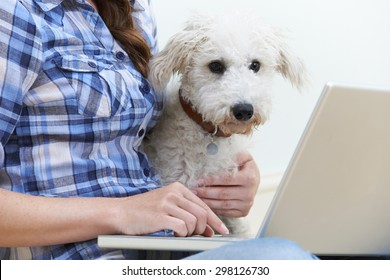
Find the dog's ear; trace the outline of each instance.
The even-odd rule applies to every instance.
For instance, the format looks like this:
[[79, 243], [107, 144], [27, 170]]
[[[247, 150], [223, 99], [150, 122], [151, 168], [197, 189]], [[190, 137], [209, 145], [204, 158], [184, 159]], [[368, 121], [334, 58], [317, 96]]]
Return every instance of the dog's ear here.
[[157, 92], [161, 92], [164, 91], [168, 83], [174, 74], [184, 74], [186, 70], [191, 64], [192, 56], [197, 50], [207, 39], [206, 33], [207, 19], [199, 15], [195, 15], [187, 22], [185, 28], [180, 32], [174, 35], [168, 42], [164, 49], [153, 57], [152, 58], [149, 64], [150, 70], [149, 79]]
[[298, 57], [292, 54], [286, 49], [281, 49], [279, 53], [280, 55], [278, 64], [276, 68], [277, 70], [296, 87], [300, 89], [306, 84], [307, 80], [307, 74], [305, 65], [302, 60]]
[[276, 66], [276, 70], [292, 83], [292, 85], [299, 89], [300, 89], [306, 84], [307, 80], [307, 71], [304, 62], [297, 56], [291, 52], [288, 46], [286, 41], [286, 37], [283, 30], [274, 28], [274, 36], [273, 44], [278, 53], [277, 57]]

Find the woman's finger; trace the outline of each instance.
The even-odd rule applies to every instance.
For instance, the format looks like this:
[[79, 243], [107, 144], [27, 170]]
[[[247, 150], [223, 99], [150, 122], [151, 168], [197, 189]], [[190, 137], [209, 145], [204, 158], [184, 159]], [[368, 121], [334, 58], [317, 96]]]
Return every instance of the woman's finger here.
[[[222, 234], [227, 234], [230, 232], [221, 220], [211, 209], [208, 205], [192, 192], [190, 190], [186, 189], [185, 194], [185, 198], [201, 207], [206, 214], [206, 224], [209, 225], [209, 226]], [[204, 233], [200, 233], [198, 234], [202, 234]]]

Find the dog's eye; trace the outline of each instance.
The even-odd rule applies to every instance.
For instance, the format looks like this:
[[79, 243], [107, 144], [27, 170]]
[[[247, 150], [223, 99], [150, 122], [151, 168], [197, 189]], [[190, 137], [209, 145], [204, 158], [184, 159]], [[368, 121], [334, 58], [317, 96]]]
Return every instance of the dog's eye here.
[[253, 61], [252, 61], [249, 67], [249, 69], [253, 71], [255, 73], [257, 73], [260, 69], [261, 65], [259, 61], [255, 60]]
[[222, 74], [226, 71], [226, 67], [223, 62], [219, 61], [214, 61], [210, 63], [209, 63], [208, 67], [211, 72], [217, 74]]

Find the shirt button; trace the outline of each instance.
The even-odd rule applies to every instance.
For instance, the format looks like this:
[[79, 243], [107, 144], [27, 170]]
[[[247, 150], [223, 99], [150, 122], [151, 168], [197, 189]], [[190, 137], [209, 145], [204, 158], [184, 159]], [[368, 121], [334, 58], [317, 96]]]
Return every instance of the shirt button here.
[[95, 62], [91, 61], [89, 61], [88, 64], [91, 68], [97, 68], [97, 64]]
[[138, 136], [141, 137], [144, 135], [145, 130], [143, 129], [142, 129], [138, 132]]
[[150, 88], [147, 82], [144, 82], [139, 88], [141, 92], [145, 95], [150, 93]]
[[148, 168], [144, 168], [143, 170], [143, 174], [147, 177], [149, 177], [150, 173], [150, 170]]
[[124, 60], [126, 56], [125, 55], [122, 51], [118, 51], [116, 54], [116, 58], [119, 60]]

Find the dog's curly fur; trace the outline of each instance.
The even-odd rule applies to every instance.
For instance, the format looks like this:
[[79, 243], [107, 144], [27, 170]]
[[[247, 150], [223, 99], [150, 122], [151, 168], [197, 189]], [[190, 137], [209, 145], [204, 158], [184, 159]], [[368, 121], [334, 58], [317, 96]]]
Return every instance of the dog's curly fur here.
[[[150, 61], [150, 81], [159, 94], [166, 94], [166, 103], [162, 117], [145, 143], [145, 149], [154, 167], [160, 175], [163, 183], [167, 184], [178, 181], [191, 188], [197, 187], [197, 179], [204, 177], [237, 171], [236, 157], [239, 152], [246, 149], [249, 136], [255, 127], [264, 123], [269, 117], [271, 110], [271, 84], [276, 73], [280, 73], [298, 88], [303, 85], [305, 78], [304, 64], [289, 51], [282, 31], [267, 24], [259, 18], [247, 15], [238, 17], [201, 15], [197, 14], [190, 19], [183, 30], [172, 37], [164, 49]], [[229, 137], [213, 137], [186, 115], [179, 102], [179, 89], [183, 99], [190, 103], [197, 112], [202, 115], [204, 121], [210, 122], [225, 134], [233, 134]], [[245, 224], [238, 218], [223, 218], [231, 232], [237, 233], [246, 231]], [[233, 109], [236, 104], [250, 104], [254, 110], [247, 118], [241, 119], [237, 117]], [[219, 148], [217, 155], [209, 155], [206, 151], [206, 147], [212, 140]], [[211, 71], [210, 65], [213, 61], [219, 63], [216, 71]], [[258, 72], [256, 67], [260, 65]]]

